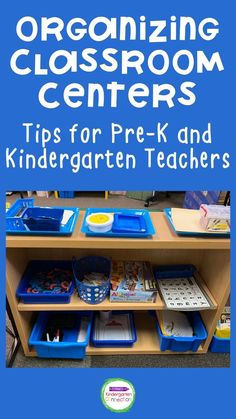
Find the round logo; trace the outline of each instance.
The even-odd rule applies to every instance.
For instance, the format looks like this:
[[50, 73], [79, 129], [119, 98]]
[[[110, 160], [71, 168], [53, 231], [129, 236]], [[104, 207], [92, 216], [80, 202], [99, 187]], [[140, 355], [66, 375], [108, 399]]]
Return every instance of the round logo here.
[[112, 378], [114, 379], [109, 379], [105, 381], [101, 390], [101, 398], [104, 405], [107, 409], [111, 411], [120, 413], [129, 411], [134, 403], [135, 399], [135, 389], [130, 381], [119, 378]]

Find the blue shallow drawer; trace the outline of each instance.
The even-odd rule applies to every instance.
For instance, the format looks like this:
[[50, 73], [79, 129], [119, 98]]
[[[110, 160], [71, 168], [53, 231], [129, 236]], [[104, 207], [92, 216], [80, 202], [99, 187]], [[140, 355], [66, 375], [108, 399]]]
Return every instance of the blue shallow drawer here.
[[135, 326], [133, 313], [128, 311], [114, 311], [115, 314], [120, 314], [118, 315], [127, 314], [129, 315], [129, 319], [131, 332], [131, 339], [127, 340], [99, 340], [95, 338], [95, 321], [96, 317], [94, 316], [92, 328], [91, 339], [93, 346], [98, 347], [131, 347], [137, 340], [136, 328]]

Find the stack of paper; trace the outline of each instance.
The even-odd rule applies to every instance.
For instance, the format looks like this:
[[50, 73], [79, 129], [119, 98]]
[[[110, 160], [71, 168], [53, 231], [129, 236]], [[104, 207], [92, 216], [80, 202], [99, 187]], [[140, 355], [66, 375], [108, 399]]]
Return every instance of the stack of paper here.
[[61, 222], [61, 226], [62, 224], [63, 226], [67, 224], [67, 223], [73, 215], [74, 213], [74, 211], [70, 210], [64, 210], [63, 217]]
[[132, 339], [132, 332], [130, 323], [130, 319], [128, 314], [117, 315], [113, 314], [108, 320], [102, 320], [98, 317], [96, 317], [95, 324], [95, 339], [101, 341], [124, 341]]
[[179, 312], [167, 311], [166, 310], [161, 312], [157, 312], [157, 315], [160, 327], [163, 335], [169, 336], [184, 337], [192, 337], [193, 335], [193, 330], [191, 325], [186, 314], [184, 313]]

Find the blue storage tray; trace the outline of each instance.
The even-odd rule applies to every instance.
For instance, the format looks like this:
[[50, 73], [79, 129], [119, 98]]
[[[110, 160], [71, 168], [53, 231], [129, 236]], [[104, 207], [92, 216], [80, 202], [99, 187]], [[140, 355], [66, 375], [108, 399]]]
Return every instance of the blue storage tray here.
[[[143, 210], [132, 209], [112, 208], [107, 209], [101, 208], [88, 208], [86, 211], [83, 222], [81, 232], [88, 236], [107, 237], [115, 237], [138, 238], [145, 238], [155, 234], [155, 230], [148, 210]], [[87, 216], [93, 213], [101, 213], [99, 212], [107, 213], [122, 214], [120, 215], [127, 216], [125, 215], [132, 216], [130, 215], [138, 216], [142, 215], [146, 224], [146, 232], [113, 232], [112, 230], [105, 233], [98, 233], [90, 231], [86, 223]]]
[[[41, 231], [39, 230], [35, 231], [31, 231], [27, 229], [23, 222], [24, 211], [25, 212], [27, 208], [41, 208], [39, 207], [34, 207], [34, 199], [19, 199], [13, 204], [6, 214], [6, 233], [13, 235], [37, 235], [60, 236], [68, 236], [72, 234], [74, 230], [77, 220], [79, 213], [79, 208], [63, 207], [52, 207], [52, 209], [68, 210], [72, 210], [74, 213], [65, 225], [61, 225], [59, 231]], [[16, 214], [20, 214], [19, 216]]]
[[179, 231], [175, 229], [171, 215], [171, 208], [166, 208], [163, 210], [168, 221], [170, 225], [170, 226], [175, 234], [181, 236], [200, 237], [217, 237], [226, 238], [230, 237], [230, 233], [218, 233], [212, 232], [214, 233], [204, 232], [200, 233], [196, 232], [189, 232]]
[[137, 340], [136, 328], [135, 326], [133, 313], [130, 311], [115, 311], [116, 314], [127, 314], [129, 315], [130, 323], [132, 334], [132, 339], [123, 341], [121, 340], [115, 340], [117, 341], [111, 340], [96, 340], [95, 337], [95, 320], [96, 319], [95, 315], [92, 324], [91, 341], [94, 347], [131, 347]]
[[[92, 313], [87, 311], [85, 312], [71, 311], [75, 317], [76, 321], [76, 327], [73, 329], [63, 329], [63, 342], [47, 342], [41, 340], [46, 328], [52, 314], [54, 315], [59, 312], [41, 312], [38, 317], [34, 326], [28, 343], [35, 348], [38, 356], [44, 358], [56, 358], [79, 359], [83, 359], [86, 353], [86, 347], [88, 346], [90, 337], [92, 318]], [[85, 339], [83, 342], [77, 342], [77, 337], [79, 332], [81, 319], [83, 317], [88, 317], [89, 321]], [[60, 312], [65, 316], [67, 312]]]
[[[16, 296], [22, 299], [25, 304], [29, 304], [50, 303], [69, 303], [72, 295], [74, 291], [74, 286], [72, 266], [72, 261], [54, 261], [34, 260], [29, 262], [18, 287], [16, 292]], [[72, 276], [72, 284], [69, 291], [65, 293], [61, 294], [48, 294], [42, 293], [34, 294], [30, 294], [25, 291], [27, 288], [29, 282], [34, 274], [41, 271], [46, 271], [54, 268], [64, 269], [67, 270], [71, 270]]]
[[112, 227], [112, 231], [115, 233], [146, 233], [147, 228], [146, 227], [146, 223], [142, 215], [137, 215], [119, 214], [115, 214], [114, 217], [114, 221]]
[[211, 352], [216, 353], [230, 353], [230, 338], [225, 338], [223, 339], [218, 337], [214, 335], [211, 342], [209, 349]]
[[184, 352], [189, 351], [196, 352], [201, 344], [207, 337], [207, 332], [204, 325], [200, 315], [198, 312], [188, 312], [189, 320], [193, 328], [194, 333], [194, 337], [182, 337], [166, 336], [162, 334], [157, 317], [156, 318], [156, 327], [160, 342], [160, 348], [162, 352], [168, 350], [176, 352]]

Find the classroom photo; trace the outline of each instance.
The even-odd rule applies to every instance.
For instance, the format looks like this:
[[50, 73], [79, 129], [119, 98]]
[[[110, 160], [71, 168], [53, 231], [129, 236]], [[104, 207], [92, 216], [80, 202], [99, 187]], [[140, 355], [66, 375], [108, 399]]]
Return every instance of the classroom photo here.
[[230, 191], [6, 191], [6, 368], [148, 368], [230, 368]]

